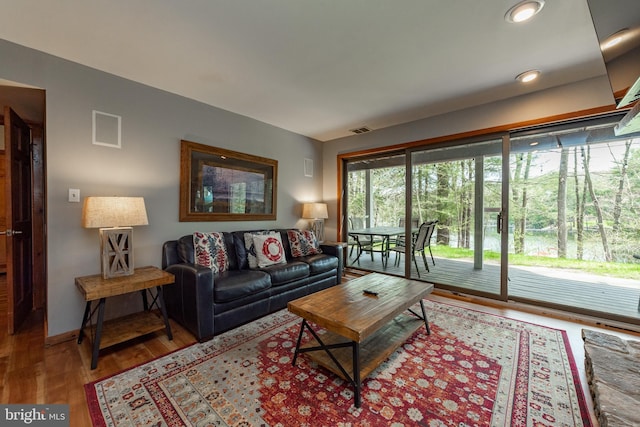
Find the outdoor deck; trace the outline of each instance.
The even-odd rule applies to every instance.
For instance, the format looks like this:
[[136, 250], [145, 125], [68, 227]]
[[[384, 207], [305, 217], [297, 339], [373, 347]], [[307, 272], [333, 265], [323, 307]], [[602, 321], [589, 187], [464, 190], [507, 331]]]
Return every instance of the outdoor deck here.
[[[540, 301], [551, 306], [575, 307], [581, 310], [612, 314], [615, 318], [624, 317], [634, 323], [640, 323], [640, 281], [593, 275], [578, 271], [536, 267], [517, 267], [511, 266], [509, 272], [509, 299], [524, 299]], [[475, 292], [500, 294], [500, 268], [498, 264], [486, 263], [481, 271], [474, 269], [472, 260], [458, 260], [435, 257], [435, 267], [428, 256], [430, 272], [426, 272], [422, 260], [418, 259], [421, 277], [418, 278], [414, 264], [412, 262], [412, 278], [434, 283], [437, 288], [439, 284], [453, 286]], [[393, 253], [386, 269], [382, 264], [380, 254], [376, 253], [372, 262], [369, 254], [363, 254], [359, 264], [352, 265], [353, 257], [350, 257], [347, 264], [352, 267], [398, 275], [404, 275], [404, 257], [397, 268], [393, 265], [394, 257]]]

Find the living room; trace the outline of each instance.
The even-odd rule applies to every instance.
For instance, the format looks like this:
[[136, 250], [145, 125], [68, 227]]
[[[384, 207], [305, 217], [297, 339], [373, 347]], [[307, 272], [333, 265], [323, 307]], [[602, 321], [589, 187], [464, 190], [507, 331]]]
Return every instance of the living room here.
[[[0, 43], [0, 78], [10, 82], [42, 89], [46, 95], [43, 118], [46, 123], [46, 281], [37, 285], [45, 296], [45, 342], [54, 343], [74, 338], [83, 315], [84, 301], [74, 285], [74, 278], [100, 272], [98, 232], [81, 227], [82, 203], [68, 202], [68, 189], [80, 189], [80, 197], [117, 195], [144, 197], [150, 225], [135, 228], [136, 266], [159, 265], [160, 249], [164, 242], [205, 227], [210, 231], [212, 223], [196, 224], [178, 221], [180, 154], [181, 139], [279, 160], [278, 217], [276, 225], [272, 220], [244, 225], [248, 228], [306, 227], [306, 221], [301, 218], [301, 203], [324, 200], [330, 206], [325, 235], [338, 241], [338, 156], [344, 153], [378, 149], [404, 143], [527, 122], [531, 123], [607, 110], [612, 104], [611, 88], [605, 75], [591, 77], [556, 87], [430, 117], [358, 135], [337, 138], [324, 142], [195, 100], [109, 73], [3, 39]], [[92, 144], [92, 113], [94, 109], [122, 117], [122, 143], [120, 149]], [[138, 310], [138, 300], [122, 298], [116, 308], [108, 308], [107, 315], [112, 316]], [[215, 231], [238, 230], [238, 223], [213, 223]], [[160, 66], [180, 71], [180, 59], [168, 58]], [[313, 176], [304, 176], [304, 159], [313, 160]], [[130, 61], [144, 68], [148, 65], [134, 56]], [[212, 80], [225, 77], [204, 76]]]

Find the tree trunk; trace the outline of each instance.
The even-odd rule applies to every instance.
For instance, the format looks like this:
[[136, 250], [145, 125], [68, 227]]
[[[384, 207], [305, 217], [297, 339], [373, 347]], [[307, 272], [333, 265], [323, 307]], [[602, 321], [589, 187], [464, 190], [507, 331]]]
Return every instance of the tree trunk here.
[[618, 162], [615, 157], [614, 153], [610, 151], [611, 155], [615, 162], [619, 167], [620, 179], [619, 177], [618, 187], [615, 195], [613, 211], [613, 220], [611, 241], [612, 253], [612, 259], [617, 259], [617, 253], [618, 243], [620, 240], [620, 218], [622, 211], [622, 198], [627, 177], [628, 163], [632, 140], [627, 140], [625, 143], [625, 151], [622, 162]]
[[578, 166], [578, 149], [574, 148], [574, 177], [576, 205], [576, 236], [577, 252], [576, 257], [578, 260], [582, 260], [584, 255], [584, 205], [585, 207], [584, 189], [581, 197], [579, 185]]
[[438, 163], [436, 166], [437, 180], [437, 201], [438, 223], [436, 240], [437, 244], [448, 246], [450, 241], [450, 219], [446, 205], [449, 197], [449, 174], [446, 165], [442, 163]]
[[[598, 226], [602, 241], [605, 261], [610, 262], [612, 259], [606, 234], [604, 226], [602, 211], [600, 207], [599, 202], [595, 193], [591, 179], [590, 174], [589, 167], [589, 163], [586, 156], [584, 154], [584, 148], [581, 148], [583, 155], [583, 159], [585, 174], [585, 178], [589, 191], [592, 200], [596, 211]], [[590, 147], [586, 147], [589, 154], [590, 152]]]
[[[622, 197], [624, 189], [624, 185], [627, 178], [627, 168], [632, 140], [627, 140], [625, 143], [625, 151], [623, 159], [620, 165], [620, 177], [614, 203], [613, 216], [613, 238], [616, 239], [620, 226], [620, 218], [622, 210]], [[615, 240], [611, 243], [615, 248]]]
[[466, 195], [467, 200], [466, 209], [466, 215], [467, 219], [466, 224], [466, 233], [465, 248], [469, 249], [471, 246], [471, 229], [472, 225], [471, 221], [474, 201], [472, 188], [474, 182], [475, 182], [474, 178], [475, 174], [474, 167], [474, 160], [468, 160], [467, 162], [468, 170], [467, 168], [468, 173], [466, 181]]
[[528, 196], [527, 189], [528, 181], [530, 173], [530, 169], [532, 160], [532, 153], [528, 151], [524, 172], [524, 177], [522, 181], [522, 193], [520, 219], [519, 223], [520, 228], [519, 237], [520, 243], [521, 253], [524, 253], [525, 245], [525, 240], [527, 221], [527, 212]]
[[510, 212], [514, 225], [514, 252], [517, 254], [524, 254], [524, 237], [522, 233], [524, 226], [520, 203], [520, 191], [523, 184], [521, 176], [523, 164], [523, 154], [516, 154], [515, 157], [516, 163], [511, 182], [512, 198], [512, 206], [518, 209], [514, 209]]
[[566, 213], [567, 197], [568, 153], [568, 149], [563, 147], [561, 152], [557, 197], [557, 230], [558, 258], [567, 258], [567, 217]]

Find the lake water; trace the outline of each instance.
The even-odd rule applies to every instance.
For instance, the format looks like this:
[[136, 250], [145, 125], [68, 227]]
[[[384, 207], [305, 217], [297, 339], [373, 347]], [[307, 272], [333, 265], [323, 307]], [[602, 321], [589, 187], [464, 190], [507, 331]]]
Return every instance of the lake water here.
[[[557, 246], [557, 239], [555, 231], [534, 231], [527, 234], [525, 240], [525, 255], [556, 258], [558, 254]], [[605, 261], [603, 246], [599, 233], [596, 231], [586, 233], [584, 242], [583, 257], [584, 260], [598, 261]], [[492, 226], [491, 230], [487, 230], [484, 239], [484, 249], [493, 251], [500, 252], [500, 235], [496, 233]], [[625, 247], [617, 253], [617, 262], [640, 262], [633, 258], [633, 254], [637, 252], [631, 248]], [[568, 238], [567, 247], [567, 258], [576, 259], [577, 253], [577, 245], [575, 237], [575, 233], [570, 233]], [[514, 253], [513, 236], [509, 235], [509, 253]], [[452, 236], [450, 246], [455, 248], [457, 244], [456, 236]], [[470, 246], [473, 247], [473, 238]]]

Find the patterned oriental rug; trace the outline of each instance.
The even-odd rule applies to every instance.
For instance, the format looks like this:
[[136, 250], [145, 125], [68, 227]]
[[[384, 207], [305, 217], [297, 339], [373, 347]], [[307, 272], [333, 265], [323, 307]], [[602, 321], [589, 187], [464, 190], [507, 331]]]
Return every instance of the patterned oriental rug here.
[[219, 336], [208, 342], [193, 345], [147, 363], [84, 386], [93, 424], [97, 426], [354, 426], [592, 426], [574, 360], [570, 350], [566, 332], [445, 304], [426, 301], [426, 306], [432, 331], [428, 336], [423, 327], [363, 382], [362, 408], [354, 408], [352, 386], [325, 369], [316, 365], [304, 354], [299, 357], [295, 367], [291, 364], [301, 320], [284, 310]]

